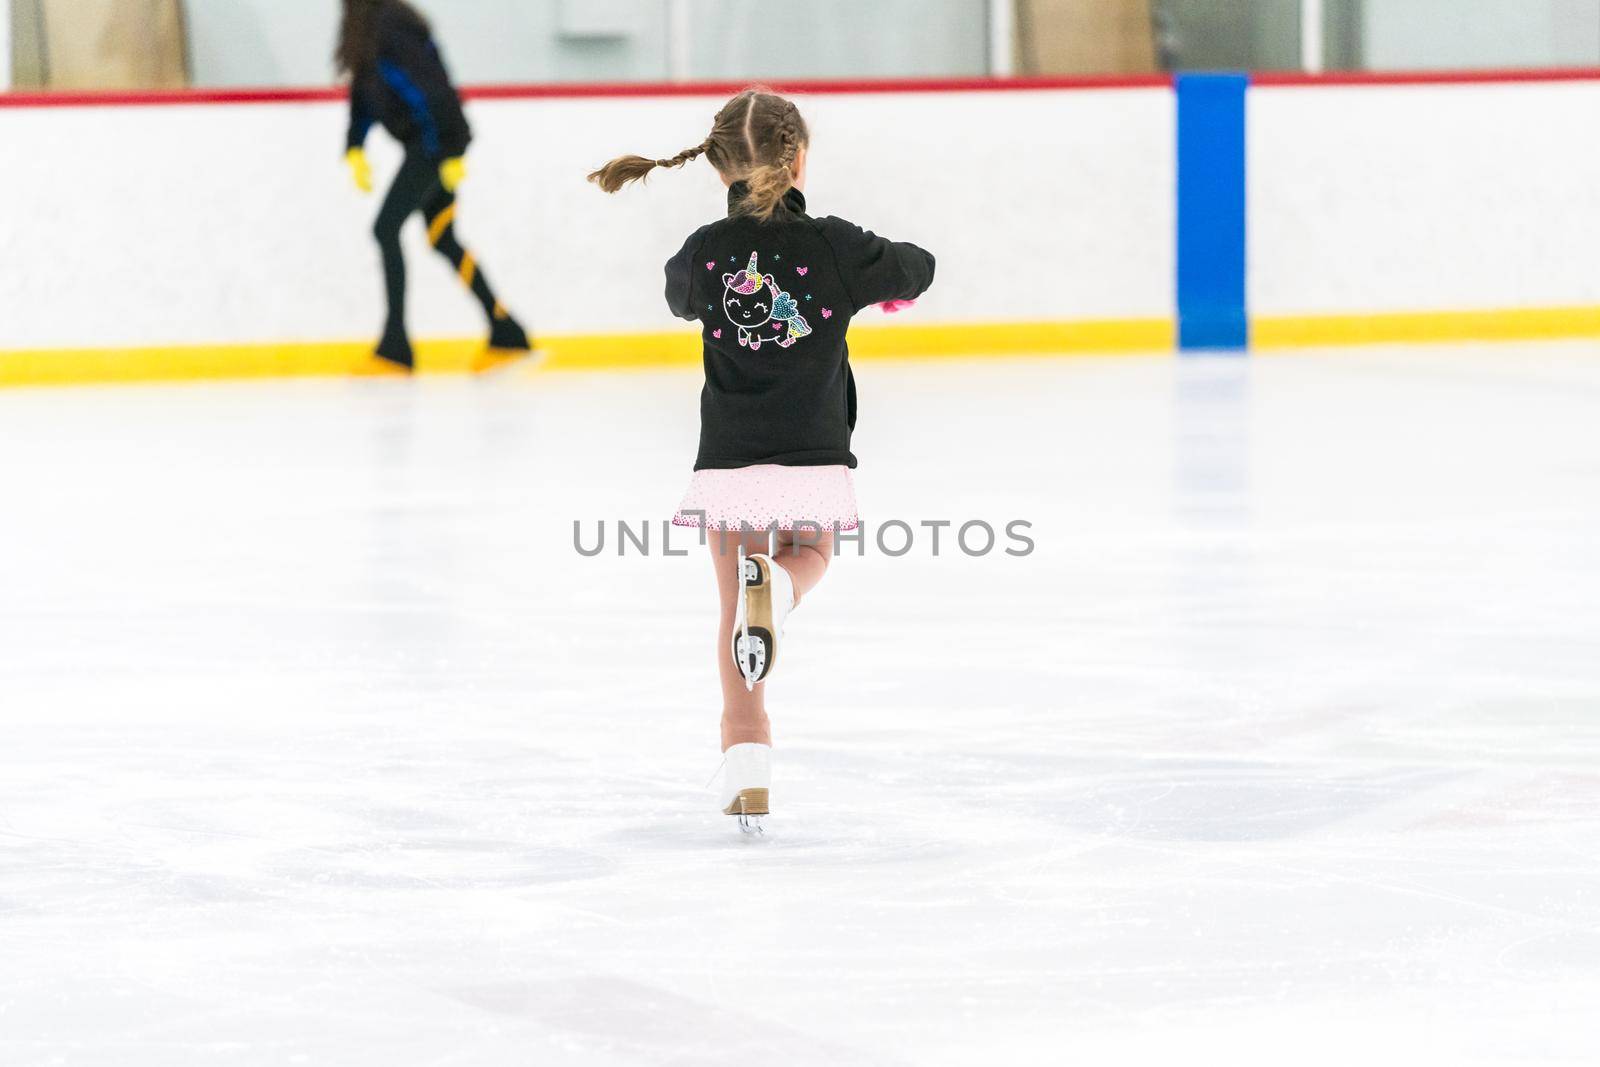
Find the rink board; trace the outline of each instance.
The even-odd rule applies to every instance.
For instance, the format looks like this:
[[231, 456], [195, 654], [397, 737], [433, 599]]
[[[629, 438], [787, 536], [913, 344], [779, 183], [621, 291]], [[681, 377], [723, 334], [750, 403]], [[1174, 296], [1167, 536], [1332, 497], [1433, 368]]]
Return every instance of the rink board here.
[[[1600, 71], [1557, 74], [1255, 80], [1241, 97], [1244, 144], [1231, 189], [1208, 162], [1181, 167], [1180, 146], [1213, 144], [1203, 117], [1189, 127], [1168, 79], [809, 84], [795, 87], [813, 128], [816, 160], [807, 191], [815, 214], [839, 214], [938, 254], [938, 282], [917, 308], [890, 321], [868, 311], [852, 331], [852, 353], [873, 356], [1172, 351], [1195, 294], [1236, 294], [1230, 314], [1255, 348], [1339, 343], [1600, 336], [1600, 142], [1585, 132], [1600, 113]], [[366, 224], [377, 204], [351, 190], [338, 158], [345, 110], [335, 91], [0, 97], [0, 136], [31, 149], [0, 173], [0, 194], [30, 209], [0, 217], [0, 385], [191, 378], [361, 374], [377, 370], [366, 348], [383, 315], [377, 258]], [[462, 234], [508, 305], [536, 331], [549, 368], [641, 367], [693, 361], [697, 339], [661, 302], [661, 264], [724, 196], [710, 167], [658, 173], [646, 186], [606, 198], [581, 176], [620, 151], [667, 152], [697, 141], [729, 85], [480, 88], [469, 93], [476, 138], [460, 213]], [[424, 370], [464, 372], [482, 367], [479, 312], [412, 225], [407, 231], [411, 324]], [[1213, 241], [1180, 270], [1182, 236], [1217, 216], [1213, 199], [1237, 197], [1245, 210], [1204, 234]], [[371, 147], [381, 179], [398, 164], [398, 151], [380, 136]]]
[[[0, 386], [82, 384], [98, 382], [168, 381], [249, 378], [390, 375], [405, 373], [372, 355], [369, 341], [208, 346], [169, 346], [135, 350], [42, 350], [0, 353]], [[1145, 353], [1173, 348], [1173, 324], [1167, 319], [1057, 322], [890, 327], [865, 325], [850, 331], [851, 356], [858, 360], [961, 358], [977, 356]], [[699, 334], [677, 331], [668, 333], [544, 335], [538, 339], [536, 353], [522, 365], [541, 370], [614, 370], [699, 365], [703, 354]], [[484, 373], [518, 362], [486, 354], [479, 339], [423, 340], [416, 345], [416, 371], [429, 374]]]

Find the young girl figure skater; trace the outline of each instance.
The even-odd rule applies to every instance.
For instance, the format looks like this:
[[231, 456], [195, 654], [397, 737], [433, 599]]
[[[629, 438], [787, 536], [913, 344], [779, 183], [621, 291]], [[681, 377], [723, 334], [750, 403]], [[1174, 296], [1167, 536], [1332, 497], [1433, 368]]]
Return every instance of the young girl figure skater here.
[[765, 704], [765, 683], [782, 657], [784, 621], [820, 581], [831, 559], [835, 533], [859, 526], [851, 470], [858, 463], [849, 446], [856, 419], [856, 391], [848, 359], [847, 330], [854, 316], [869, 306], [914, 300], [934, 280], [934, 257], [914, 245], [886, 240], [836, 217], [811, 218], [803, 193], [808, 159], [809, 130], [793, 102], [772, 93], [752, 88], [732, 98], [716, 115], [711, 133], [702, 143], [665, 160], [624, 155], [588, 176], [608, 193], [661, 167], [679, 167], [704, 155], [728, 187], [727, 216], [696, 230], [666, 266], [666, 300], [674, 315], [702, 323], [705, 371], [699, 449], [693, 476], [673, 523], [707, 530], [721, 603], [717, 650], [722, 693], [721, 739], [725, 757], [723, 813], [739, 816], [741, 830], [757, 832], [770, 809], [771, 727]]
[[373, 230], [382, 254], [388, 305], [387, 322], [375, 355], [409, 369], [415, 364], [405, 324], [406, 269], [400, 242], [401, 227], [414, 212], [422, 213], [431, 245], [448, 262], [481, 305], [489, 322], [489, 351], [517, 355], [530, 348], [524, 330], [497, 299], [474, 256], [461, 245], [455, 231], [456, 189], [465, 176], [464, 156], [472, 135], [425, 18], [403, 0], [343, 0], [343, 18], [336, 58], [339, 68], [350, 76], [350, 116], [346, 157], [356, 184], [363, 192], [372, 192], [372, 172], [363, 147], [370, 128], [376, 121], [405, 146], [405, 159], [381, 207]]

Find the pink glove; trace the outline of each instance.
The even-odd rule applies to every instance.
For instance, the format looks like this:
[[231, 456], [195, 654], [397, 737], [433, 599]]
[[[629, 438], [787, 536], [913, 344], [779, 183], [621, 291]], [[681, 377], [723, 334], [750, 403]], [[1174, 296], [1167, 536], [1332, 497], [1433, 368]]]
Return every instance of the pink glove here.
[[880, 303], [878, 306], [885, 314], [893, 314], [916, 305], [916, 300], [890, 300]]

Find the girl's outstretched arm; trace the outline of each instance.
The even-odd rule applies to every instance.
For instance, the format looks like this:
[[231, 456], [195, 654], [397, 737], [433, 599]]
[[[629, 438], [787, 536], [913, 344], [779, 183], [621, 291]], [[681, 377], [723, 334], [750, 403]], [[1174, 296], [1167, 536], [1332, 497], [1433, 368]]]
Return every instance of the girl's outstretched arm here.
[[916, 299], [932, 285], [936, 262], [932, 255], [914, 244], [890, 241], [844, 220], [830, 217], [819, 221], [819, 228], [836, 256], [842, 278], [857, 311], [866, 307], [890, 301], [908, 301]]

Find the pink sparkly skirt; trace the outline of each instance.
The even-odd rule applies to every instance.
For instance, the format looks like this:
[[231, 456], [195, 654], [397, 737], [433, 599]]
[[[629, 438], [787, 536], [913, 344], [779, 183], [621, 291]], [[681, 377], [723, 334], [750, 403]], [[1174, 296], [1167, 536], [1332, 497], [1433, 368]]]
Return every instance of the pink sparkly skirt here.
[[695, 471], [688, 489], [672, 521], [674, 525], [722, 530], [746, 527], [754, 530], [807, 528], [810, 523], [824, 531], [832, 529], [852, 530], [860, 526], [851, 470], [846, 465], [816, 466], [793, 466], [764, 464], [740, 468]]

